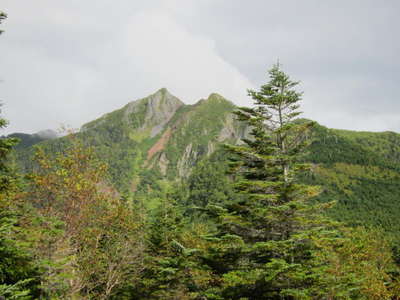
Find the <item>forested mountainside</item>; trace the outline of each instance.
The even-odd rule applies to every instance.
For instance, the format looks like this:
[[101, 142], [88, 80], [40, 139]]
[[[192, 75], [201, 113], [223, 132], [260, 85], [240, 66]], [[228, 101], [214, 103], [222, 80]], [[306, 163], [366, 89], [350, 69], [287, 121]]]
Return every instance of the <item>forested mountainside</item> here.
[[[238, 144], [242, 138], [248, 136], [249, 130], [243, 123], [237, 121], [232, 113], [236, 108], [234, 104], [217, 94], [213, 94], [193, 105], [187, 105], [163, 88], [148, 97], [131, 102], [122, 108], [107, 114], [82, 126], [78, 135], [88, 144], [94, 146], [99, 157], [108, 164], [110, 181], [119, 192], [129, 195], [159, 189], [159, 182], [163, 179], [174, 181], [180, 178], [187, 179], [194, 169], [196, 174], [218, 172], [224, 168], [224, 158], [213, 159], [211, 168], [204, 167], [211, 155], [224, 143]], [[319, 201], [336, 201], [337, 205], [329, 212], [336, 218], [353, 224], [374, 225], [380, 226], [400, 240], [400, 225], [397, 220], [400, 215], [400, 134], [389, 132], [377, 133], [330, 129], [318, 124], [312, 132], [312, 142], [305, 160], [313, 164], [313, 172], [304, 178], [306, 182], [320, 185], [323, 191], [318, 197]], [[32, 143], [21, 143], [16, 154], [19, 162], [25, 169], [31, 167]], [[64, 137], [39, 143], [51, 152], [62, 150], [68, 142]], [[205, 182], [204, 189], [225, 189], [210, 182]], [[195, 169], [200, 161], [199, 171]], [[212, 175], [203, 174], [206, 178]]]
[[[223, 143], [239, 143], [248, 131], [244, 124], [236, 121], [232, 113], [236, 108], [233, 104], [219, 95], [213, 94], [193, 105], [186, 105], [177, 98], [172, 96], [165, 88], [148, 97], [132, 102], [120, 109], [84, 125], [78, 134], [87, 143], [94, 146], [100, 158], [109, 164], [110, 180], [120, 192], [134, 192], [150, 183], [155, 185], [156, 181], [165, 178], [170, 180], [187, 177], [197, 162], [210, 155]], [[400, 213], [400, 204], [398, 200], [400, 193], [400, 135], [392, 132], [376, 133], [329, 129], [318, 124], [314, 130], [307, 160], [315, 164], [313, 175], [305, 180], [321, 185], [324, 191], [319, 198], [323, 200], [336, 200], [338, 204], [333, 212], [338, 218], [355, 223], [368, 223], [382, 226], [394, 232], [399, 232], [400, 226], [396, 220]], [[31, 154], [30, 143], [20, 143], [18, 154], [25, 166]], [[54, 151], [62, 149], [66, 140], [61, 138], [43, 143], [45, 147]]]
[[399, 242], [400, 224], [396, 221], [400, 215], [400, 161], [399, 157], [400, 143], [400, 135], [392, 132], [375, 133], [371, 132], [358, 132], [345, 130], [329, 129], [322, 126], [315, 126], [314, 135], [307, 160], [315, 165], [313, 174], [306, 178], [307, 182], [320, 185], [323, 191], [317, 198], [322, 201], [337, 200], [337, 204], [331, 211], [332, 215], [336, 218], [354, 225], [373, 225], [381, 227], [395, 236]]

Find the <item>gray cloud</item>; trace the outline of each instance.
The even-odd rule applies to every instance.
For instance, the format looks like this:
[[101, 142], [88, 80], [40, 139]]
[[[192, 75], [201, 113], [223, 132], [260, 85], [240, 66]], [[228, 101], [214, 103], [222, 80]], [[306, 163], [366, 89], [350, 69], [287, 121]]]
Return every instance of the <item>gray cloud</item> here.
[[278, 58], [292, 77], [302, 81], [301, 89], [305, 92], [303, 108], [305, 115], [331, 127], [364, 130], [400, 130], [399, 112], [400, 108], [398, 80], [400, 73], [400, 64], [397, 58], [400, 48], [397, 32], [400, 25], [397, 16], [400, 6], [397, 1], [320, 1], [316, 0], [279, 2], [275, 1], [206, 0], [114, 1], [105, 0], [89, 1], [70, 0], [66, 1], [42, 0], [35, 1], [5, 0], [1, 8], [10, 15], [3, 27], [7, 31], [0, 38], [0, 98], [4, 103], [4, 115], [11, 123], [7, 131], [35, 132], [41, 129], [58, 127], [61, 122], [77, 127], [134, 99], [145, 96], [164, 86], [187, 103], [192, 103], [214, 92], [219, 92], [236, 103], [248, 106], [251, 102], [246, 96], [246, 89], [256, 87], [266, 81], [266, 71]]

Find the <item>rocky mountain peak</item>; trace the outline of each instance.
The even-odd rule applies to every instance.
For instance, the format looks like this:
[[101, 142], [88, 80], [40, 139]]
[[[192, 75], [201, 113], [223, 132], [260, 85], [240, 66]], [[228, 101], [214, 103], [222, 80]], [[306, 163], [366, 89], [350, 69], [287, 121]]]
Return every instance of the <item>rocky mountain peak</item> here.
[[150, 137], [153, 137], [162, 131], [165, 126], [171, 119], [175, 113], [184, 103], [172, 94], [165, 88], [162, 88], [147, 97], [130, 103], [125, 107], [124, 118], [129, 121], [131, 114], [143, 114], [143, 122], [139, 128], [143, 130], [150, 129]]
[[150, 109], [149, 113], [153, 115], [151, 116], [158, 115], [156, 114], [165, 110], [169, 112], [169, 111], [173, 110], [174, 113], [181, 105], [185, 104], [179, 99], [173, 95], [165, 88], [161, 88], [157, 92], [144, 99], [147, 100], [147, 108], [151, 108]]
[[224, 98], [224, 97], [217, 93], [211, 93], [207, 99], [208, 100], [220, 100], [229, 101]]

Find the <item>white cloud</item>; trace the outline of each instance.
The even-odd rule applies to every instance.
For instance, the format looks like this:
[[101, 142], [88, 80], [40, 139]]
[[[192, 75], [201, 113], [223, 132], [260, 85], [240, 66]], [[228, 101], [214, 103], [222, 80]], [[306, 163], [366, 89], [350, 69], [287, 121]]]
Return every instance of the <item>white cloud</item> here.
[[125, 58], [132, 64], [133, 68], [140, 70], [152, 83], [153, 88], [165, 86], [188, 102], [192, 103], [212, 92], [218, 92], [230, 99], [240, 102], [246, 101], [246, 89], [252, 87], [251, 83], [231, 65], [218, 55], [212, 40], [194, 36], [187, 32], [166, 13], [158, 11], [140, 13], [134, 17], [128, 25], [123, 35]]
[[[5, 79], [0, 91], [5, 103], [5, 115], [11, 122], [8, 132], [17, 131], [34, 132], [44, 128], [56, 128], [62, 123], [76, 127], [114, 109], [119, 108], [130, 101], [147, 95], [162, 87], [166, 87], [185, 102], [192, 103], [216, 91], [236, 103], [247, 104], [246, 89], [252, 87], [251, 83], [216, 52], [214, 41], [209, 39], [191, 34], [172, 17], [168, 10], [145, 8], [126, 16], [123, 22], [116, 19], [109, 20], [109, 27], [93, 24], [87, 20], [77, 27], [71, 19], [71, 27], [66, 20], [66, 15], [71, 11], [64, 7], [62, 11], [57, 11], [53, 14], [45, 14], [24, 21], [24, 26], [33, 26], [27, 34], [21, 33], [21, 28], [15, 30], [18, 38], [9, 38], [1, 55], [2, 75]], [[41, 29], [37, 39], [24, 40], [29, 34], [34, 34], [35, 28]], [[100, 28], [105, 36], [99, 36]], [[12, 35], [14, 30], [9, 30], [7, 34]], [[16, 21], [17, 27], [22, 25]]]

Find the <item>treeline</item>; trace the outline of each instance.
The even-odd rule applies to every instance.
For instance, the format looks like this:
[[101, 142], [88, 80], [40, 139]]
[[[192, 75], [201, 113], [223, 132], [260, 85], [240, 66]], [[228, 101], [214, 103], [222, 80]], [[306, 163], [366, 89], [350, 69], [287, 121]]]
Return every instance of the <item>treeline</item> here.
[[[108, 182], [106, 165], [76, 136], [70, 134], [68, 146], [60, 153], [49, 156], [38, 147], [32, 174], [21, 176], [8, 162], [8, 157], [17, 141], [13, 139], [0, 139], [0, 295], [10, 299], [398, 299], [400, 294], [399, 268], [394, 261], [390, 244], [377, 229], [358, 227], [349, 228], [327, 216], [326, 211], [335, 204], [329, 201], [315, 202], [321, 188], [300, 181], [309, 173], [310, 165], [303, 163], [313, 122], [296, 122], [301, 94], [295, 90], [296, 84], [281, 69], [278, 64], [269, 71], [270, 81], [257, 91], [248, 91], [255, 102], [254, 108], [242, 108], [236, 113], [238, 118], [252, 127], [251, 139], [245, 140], [243, 145], [225, 147], [197, 165], [186, 182], [173, 183], [161, 180], [150, 188], [139, 191], [135, 196], [119, 194]], [[7, 124], [1, 119], [2, 128]]]

